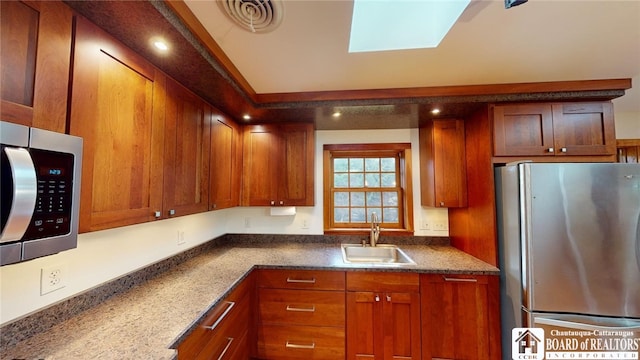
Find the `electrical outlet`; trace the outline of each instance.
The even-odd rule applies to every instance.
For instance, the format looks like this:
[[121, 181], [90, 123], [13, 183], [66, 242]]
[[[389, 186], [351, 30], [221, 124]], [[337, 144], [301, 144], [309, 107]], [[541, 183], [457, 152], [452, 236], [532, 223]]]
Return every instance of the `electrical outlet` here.
[[250, 228], [251, 226], [250, 218], [249, 217], [245, 217], [244, 220], [244, 224], [245, 228]]
[[62, 288], [66, 286], [67, 266], [66, 264], [57, 264], [41, 269], [41, 295], [44, 295], [54, 291]]
[[302, 222], [301, 229], [308, 229], [309, 227], [308, 221], [307, 219], [303, 219]]
[[421, 229], [424, 230], [430, 230], [430, 223], [426, 221], [422, 221], [424, 222], [421, 222]]
[[448, 229], [448, 222], [446, 221], [435, 221], [433, 224], [433, 230], [438, 231], [447, 231]]
[[182, 245], [185, 244], [186, 240], [185, 239], [184, 231], [180, 230], [178, 230], [177, 235], [177, 243], [178, 245]]

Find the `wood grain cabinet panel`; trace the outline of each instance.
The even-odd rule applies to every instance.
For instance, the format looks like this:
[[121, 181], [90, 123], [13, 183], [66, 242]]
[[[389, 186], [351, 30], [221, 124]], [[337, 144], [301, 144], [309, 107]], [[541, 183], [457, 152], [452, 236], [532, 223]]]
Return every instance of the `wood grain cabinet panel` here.
[[84, 18], [78, 17], [76, 25], [75, 57], [72, 84], [70, 123], [70, 133], [84, 138], [84, 149], [79, 231], [84, 232], [150, 221], [154, 219], [154, 213], [162, 209], [163, 154], [164, 132], [163, 128], [165, 87], [164, 78], [157, 70], [143, 59]]
[[617, 161], [623, 163], [640, 163], [640, 139], [620, 139], [616, 141], [617, 149]]
[[293, 124], [263, 125], [255, 125], [245, 126], [243, 132], [243, 178], [242, 205], [249, 206], [314, 206], [313, 188], [314, 184], [314, 139], [313, 124], [301, 123]]
[[386, 360], [415, 359], [420, 359], [421, 353], [420, 320], [419, 274], [389, 273], [348, 272], [347, 277], [347, 293], [346, 297], [347, 323], [347, 360], [374, 359]]
[[422, 274], [421, 279], [422, 349], [422, 359], [426, 360], [437, 359], [468, 359], [487, 360], [500, 359], [499, 288], [497, 276], [489, 276]]
[[71, 53], [73, 12], [61, 1], [0, 1], [0, 8], [0, 94], [1, 98], [0, 113], [1, 120], [63, 133], [66, 132], [67, 100]]
[[216, 109], [214, 109], [212, 114], [211, 123], [210, 173], [209, 210], [215, 210], [238, 206], [240, 199], [240, 195], [242, 152], [241, 129], [236, 123], [229, 119]]
[[282, 359], [325, 359], [329, 360], [344, 359], [345, 355], [345, 295], [344, 291], [345, 273], [338, 271], [284, 270], [263, 270], [258, 271], [258, 303], [257, 357], [261, 359], [277, 360]]
[[209, 202], [209, 169], [211, 109], [204, 101], [172, 79], [168, 79], [166, 87], [165, 118], [164, 174], [163, 207], [164, 217], [172, 217], [207, 211]]
[[493, 114], [494, 140], [494, 156], [544, 156], [548, 157], [577, 156], [610, 156], [615, 155], [615, 127], [613, 113], [613, 108], [611, 102], [587, 102], [583, 103], [547, 103], [496, 105], [492, 107]]
[[420, 127], [420, 158], [421, 200], [422, 206], [441, 207], [467, 207], [467, 191], [464, 120], [432, 120], [428, 121]]

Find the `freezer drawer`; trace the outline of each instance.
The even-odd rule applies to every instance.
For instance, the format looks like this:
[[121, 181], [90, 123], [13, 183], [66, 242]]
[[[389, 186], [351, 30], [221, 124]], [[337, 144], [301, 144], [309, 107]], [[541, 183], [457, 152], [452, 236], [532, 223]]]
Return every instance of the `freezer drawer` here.
[[640, 359], [640, 319], [601, 317], [570, 315], [562, 314], [534, 313], [529, 316], [532, 328], [540, 328], [544, 330], [544, 337], [545, 359], [585, 358], [598, 359]]

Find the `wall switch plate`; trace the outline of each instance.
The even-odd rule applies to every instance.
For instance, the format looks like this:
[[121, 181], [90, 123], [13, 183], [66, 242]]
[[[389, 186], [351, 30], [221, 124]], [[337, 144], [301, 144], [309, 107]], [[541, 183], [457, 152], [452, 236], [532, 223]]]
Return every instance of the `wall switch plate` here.
[[301, 228], [303, 229], [307, 229], [309, 228], [309, 224], [307, 219], [303, 219], [302, 221]]
[[448, 229], [448, 222], [446, 221], [437, 221], [433, 222], [433, 230], [438, 231], [447, 231]]
[[177, 243], [178, 245], [182, 245], [186, 243], [184, 231], [180, 230], [178, 230], [177, 235]]
[[244, 220], [244, 227], [246, 228], [250, 228], [251, 226], [251, 222], [249, 217], [245, 217]]
[[66, 278], [68, 270], [66, 264], [57, 264], [55, 265], [49, 266], [41, 269], [41, 295], [44, 295], [54, 291], [62, 288], [66, 286]]

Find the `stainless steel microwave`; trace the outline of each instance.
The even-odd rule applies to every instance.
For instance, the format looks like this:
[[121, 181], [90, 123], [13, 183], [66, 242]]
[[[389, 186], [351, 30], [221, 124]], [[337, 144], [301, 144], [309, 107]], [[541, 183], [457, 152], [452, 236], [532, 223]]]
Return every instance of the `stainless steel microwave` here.
[[57, 253], [77, 246], [81, 170], [83, 143], [82, 138], [0, 121], [1, 190], [0, 197], [1, 207], [0, 266], [11, 264]]

